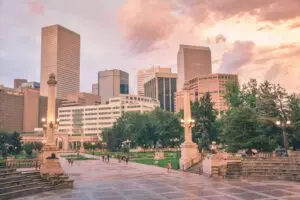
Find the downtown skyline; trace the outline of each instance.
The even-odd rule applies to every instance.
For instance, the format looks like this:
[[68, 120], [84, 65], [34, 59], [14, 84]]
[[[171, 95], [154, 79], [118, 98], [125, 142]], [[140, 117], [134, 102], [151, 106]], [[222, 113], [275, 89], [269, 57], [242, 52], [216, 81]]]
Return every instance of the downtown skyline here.
[[[141, 1], [135, 0], [106, 2], [90, 1], [88, 5], [78, 0], [60, 2], [56, 0], [50, 1], [1, 0], [0, 8], [0, 83], [12, 87], [14, 78], [23, 78], [39, 82], [40, 77], [41, 37], [41, 28], [54, 24], [60, 24], [80, 34], [82, 39], [81, 55], [80, 84], [80, 91], [91, 91], [92, 83], [96, 82], [98, 71], [116, 68], [130, 73], [130, 93], [136, 93], [136, 72], [140, 69], [148, 68], [152, 65], [171, 66], [173, 72], [177, 71], [176, 63], [179, 44], [208, 46], [212, 53], [212, 67], [214, 73], [218, 72], [237, 73], [242, 83], [253, 77], [260, 81], [267, 80], [275, 83], [279, 83], [290, 92], [299, 92], [300, 86], [300, 60], [300, 23], [299, 12], [294, 11], [300, 8], [300, 4], [298, 0], [252, 1], [238, 7], [235, 0], [225, 1], [213, 0], [208, 4], [196, 3], [192, 5], [180, 0], [162, 2], [157, 0], [149, 1]], [[202, 10], [204, 14], [210, 11], [210, 15], [195, 15], [194, 9]]]

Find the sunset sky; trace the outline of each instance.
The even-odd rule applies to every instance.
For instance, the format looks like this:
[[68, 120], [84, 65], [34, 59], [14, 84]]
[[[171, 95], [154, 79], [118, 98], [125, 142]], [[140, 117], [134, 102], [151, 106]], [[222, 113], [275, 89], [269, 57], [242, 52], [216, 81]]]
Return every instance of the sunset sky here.
[[242, 83], [254, 77], [260, 81], [267, 80], [280, 84], [291, 92], [300, 92], [300, 0], [0, 0], [0, 83], [9, 86], [13, 86], [13, 78], [25, 78], [31, 81], [40, 81], [40, 50], [41, 28], [53, 24], [60, 24], [80, 34], [81, 38], [81, 91], [91, 91], [91, 86], [97, 79], [97, 71], [115, 68], [124, 70], [130, 73], [130, 91], [135, 93], [136, 85], [136, 71], [153, 65], [170, 66], [176, 71], [177, 53], [179, 44], [201, 45], [210, 47], [212, 52], [213, 72], [237, 73]]

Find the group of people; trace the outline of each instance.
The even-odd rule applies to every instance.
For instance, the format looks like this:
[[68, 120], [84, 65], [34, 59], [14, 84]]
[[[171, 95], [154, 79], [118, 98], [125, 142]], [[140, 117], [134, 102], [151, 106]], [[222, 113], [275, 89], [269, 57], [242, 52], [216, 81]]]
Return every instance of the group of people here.
[[126, 166], [128, 164], [129, 160], [129, 156], [122, 156], [118, 155], [117, 158], [120, 164], [122, 161], [126, 163]]
[[102, 155], [102, 161], [106, 163], [109, 163], [110, 159], [110, 155], [108, 154], [106, 155]]
[[72, 166], [73, 166], [74, 160], [70, 158], [66, 159], [68, 160], [68, 164]]

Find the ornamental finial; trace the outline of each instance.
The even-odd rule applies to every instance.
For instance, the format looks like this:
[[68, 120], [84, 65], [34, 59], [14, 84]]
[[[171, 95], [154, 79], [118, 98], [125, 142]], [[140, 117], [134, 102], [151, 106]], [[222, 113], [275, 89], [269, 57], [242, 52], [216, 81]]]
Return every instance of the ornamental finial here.
[[53, 85], [57, 84], [57, 82], [55, 78], [55, 74], [54, 73], [50, 73], [52, 74], [49, 74], [49, 80], [47, 82], [48, 85]]

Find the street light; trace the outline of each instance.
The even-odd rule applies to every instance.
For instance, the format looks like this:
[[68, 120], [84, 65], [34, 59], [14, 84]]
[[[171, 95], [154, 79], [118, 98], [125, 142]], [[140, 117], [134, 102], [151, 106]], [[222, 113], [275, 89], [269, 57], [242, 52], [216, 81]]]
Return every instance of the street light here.
[[186, 126], [193, 127], [195, 124], [195, 120], [194, 119], [190, 119], [184, 120], [186, 119], [181, 119], [180, 121], [182, 126], [185, 127]]
[[90, 143], [92, 144], [93, 153], [92, 151], [93, 156], [94, 158], [94, 153], [95, 145], [94, 147], [95, 143], [95, 142]]
[[286, 132], [286, 127], [290, 126], [291, 125], [291, 121], [290, 120], [284, 121], [280, 121], [278, 120], [274, 123], [278, 126], [281, 127], [283, 136], [283, 139], [284, 147], [287, 153], [289, 147], [288, 140], [288, 136]]

